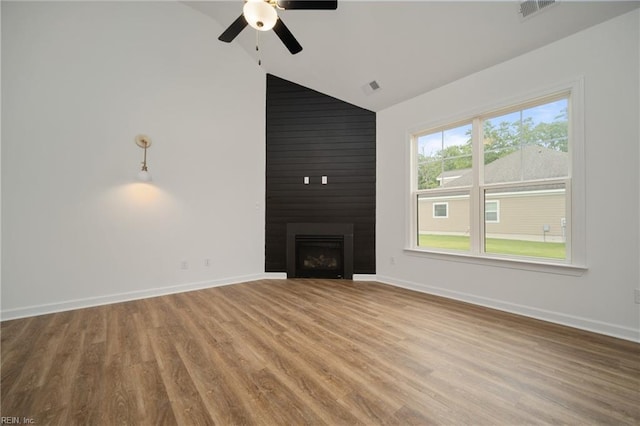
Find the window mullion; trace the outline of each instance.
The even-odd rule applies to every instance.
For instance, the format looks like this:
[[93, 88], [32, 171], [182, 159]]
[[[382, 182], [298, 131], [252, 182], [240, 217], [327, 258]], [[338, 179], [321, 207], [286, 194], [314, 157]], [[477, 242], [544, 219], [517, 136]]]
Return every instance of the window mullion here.
[[482, 127], [482, 120], [479, 118], [475, 118], [472, 123], [472, 170], [473, 176], [470, 194], [470, 204], [469, 208], [470, 218], [470, 251], [475, 254], [480, 254], [483, 252], [482, 247], [484, 247], [484, 234], [483, 230], [484, 226], [484, 215], [482, 210], [483, 200], [481, 189], [483, 181], [483, 162]]
[[413, 247], [418, 247], [418, 224], [417, 201], [417, 192], [419, 189], [419, 174], [418, 170], [420, 166], [419, 161], [417, 138], [416, 136], [412, 136], [410, 146], [411, 153], [410, 182], [411, 182], [409, 194], [410, 206], [410, 218], [409, 223], [406, 229], [408, 239]]

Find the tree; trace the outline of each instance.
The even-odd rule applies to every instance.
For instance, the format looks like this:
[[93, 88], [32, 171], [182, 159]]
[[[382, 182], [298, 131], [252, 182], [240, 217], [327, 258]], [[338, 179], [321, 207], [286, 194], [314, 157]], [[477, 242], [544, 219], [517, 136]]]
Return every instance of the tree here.
[[441, 185], [439, 178], [445, 171], [468, 169], [472, 167], [472, 153], [471, 138], [464, 145], [453, 145], [439, 151], [432, 156], [427, 156], [420, 154], [418, 158], [419, 165], [418, 176], [418, 189], [428, 189], [435, 188]]
[[515, 151], [520, 144], [520, 139], [518, 135], [518, 128], [516, 128], [515, 123], [505, 122], [501, 122], [497, 128], [490, 120], [485, 120], [483, 124], [483, 131], [484, 161], [485, 165], [498, 159]]
[[439, 186], [439, 182], [437, 178], [441, 175], [442, 171], [441, 162], [435, 161], [430, 161], [430, 157], [419, 155], [418, 176], [418, 189], [431, 189]]
[[566, 118], [566, 109], [563, 116], [556, 117], [556, 121], [550, 123], [542, 122], [537, 125], [534, 129], [534, 140], [533, 142], [540, 146], [558, 151], [568, 152], [568, 122]]
[[526, 145], [535, 145], [559, 151], [568, 152], [568, 127], [567, 110], [566, 108], [550, 122], [541, 121], [536, 126], [532, 117], [528, 117], [523, 120], [508, 122], [501, 122], [497, 128], [488, 120], [484, 121], [483, 131], [484, 137], [485, 165]]

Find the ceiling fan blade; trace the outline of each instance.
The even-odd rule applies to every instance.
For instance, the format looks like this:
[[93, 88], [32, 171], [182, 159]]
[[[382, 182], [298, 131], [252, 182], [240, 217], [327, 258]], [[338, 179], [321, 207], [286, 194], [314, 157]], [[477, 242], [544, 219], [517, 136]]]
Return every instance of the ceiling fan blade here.
[[248, 25], [248, 23], [243, 15], [241, 15], [217, 38], [221, 41], [229, 43]]
[[292, 54], [298, 53], [302, 50], [302, 46], [298, 42], [293, 35], [280, 18], [279, 17], [273, 29], [278, 36], [291, 53]]
[[337, 0], [277, 0], [277, 5], [281, 8], [287, 10], [333, 10], [337, 9]]

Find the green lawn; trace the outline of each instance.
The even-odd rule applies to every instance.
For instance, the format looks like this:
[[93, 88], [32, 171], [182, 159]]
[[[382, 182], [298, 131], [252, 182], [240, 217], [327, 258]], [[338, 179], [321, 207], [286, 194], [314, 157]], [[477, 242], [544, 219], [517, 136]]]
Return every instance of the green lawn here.
[[[562, 259], [566, 258], [564, 243], [539, 242], [516, 240], [487, 238], [486, 241], [486, 253], [507, 254], [534, 257]], [[433, 235], [420, 235], [419, 240], [419, 246], [424, 247], [450, 249], [457, 250], [469, 250], [470, 246], [469, 237], [465, 236]]]

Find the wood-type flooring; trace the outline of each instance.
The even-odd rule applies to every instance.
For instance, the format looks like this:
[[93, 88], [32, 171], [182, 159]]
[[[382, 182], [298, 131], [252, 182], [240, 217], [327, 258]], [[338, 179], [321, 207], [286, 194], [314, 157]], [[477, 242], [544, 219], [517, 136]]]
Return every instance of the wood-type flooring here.
[[595, 425], [640, 425], [640, 344], [595, 334], [373, 282], [310, 280], [265, 280], [2, 322], [1, 327], [1, 415], [40, 425], [421, 425], [514, 425], [547, 424]]

